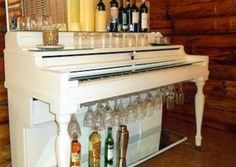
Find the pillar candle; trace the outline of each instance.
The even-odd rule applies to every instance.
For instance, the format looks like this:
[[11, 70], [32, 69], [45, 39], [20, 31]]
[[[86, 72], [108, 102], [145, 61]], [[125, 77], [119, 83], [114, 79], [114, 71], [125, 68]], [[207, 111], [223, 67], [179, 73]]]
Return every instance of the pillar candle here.
[[79, 31], [80, 29], [80, 0], [67, 0], [67, 11], [68, 27], [68, 31]]
[[95, 1], [93, 0], [81, 0], [80, 3], [80, 19], [81, 31], [94, 31], [95, 29]]

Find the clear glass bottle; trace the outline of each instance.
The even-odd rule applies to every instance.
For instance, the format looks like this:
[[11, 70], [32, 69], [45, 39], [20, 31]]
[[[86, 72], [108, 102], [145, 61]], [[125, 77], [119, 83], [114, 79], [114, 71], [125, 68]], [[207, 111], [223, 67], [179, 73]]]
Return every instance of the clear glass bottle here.
[[108, 134], [105, 141], [105, 149], [104, 164], [105, 164], [104, 167], [106, 167], [113, 166], [114, 162], [113, 159], [114, 145], [114, 141], [112, 135], [112, 127], [108, 127]]
[[142, 5], [140, 6], [139, 15], [139, 31], [142, 32], [147, 32], [148, 30], [148, 7], [146, 5], [145, 0], [142, 0]]
[[99, 32], [103, 32], [106, 31], [106, 9], [105, 5], [102, 0], [100, 0], [97, 5], [96, 10], [95, 26], [95, 30]]
[[101, 137], [99, 133], [98, 132], [98, 128], [96, 127], [94, 127], [93, 132], [90, 134], [89, 139], [89, 149], [88, 162], [88, 166], [91, 167], [100, 167], [100, 163], [101, 149]]
[[73, 133], [73, 139], [71, 143], [71, 156], [70, 167], [81, 167], [81, 145], [79, 141], [78, 142], [78, 137], [76, 133]]

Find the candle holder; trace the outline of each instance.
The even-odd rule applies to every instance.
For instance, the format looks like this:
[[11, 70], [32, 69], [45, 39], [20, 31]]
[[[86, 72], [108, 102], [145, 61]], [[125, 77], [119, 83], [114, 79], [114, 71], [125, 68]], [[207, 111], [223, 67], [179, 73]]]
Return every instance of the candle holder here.
[[42, 30], [43, 40], [43, 45], [46, 46], [56, 46], [58, 45], [59, 37], [59, 32], [58, 27], [54, 26], [44, 26]]

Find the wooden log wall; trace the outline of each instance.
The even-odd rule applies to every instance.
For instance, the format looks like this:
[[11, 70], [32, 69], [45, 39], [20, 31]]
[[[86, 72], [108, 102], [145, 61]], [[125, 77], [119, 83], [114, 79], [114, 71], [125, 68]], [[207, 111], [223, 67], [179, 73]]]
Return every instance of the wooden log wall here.
[[5, 12], [5, 2], [4, 0], [0, 0], [0, 46], [0, 166], [3, 167], [7, 167], [10, 161], [10, 140], [9, 133], [8, 116], [7, 97], [7, 92], [5, 88], [4, 87], [4, 58], [3, 54], [4, 44], [4, 36], [6, 31]]
[[[168, 5], [168, 15], [173, 27], [172, 43], [179, 44], [184, 44], [187, 53], [192, 54], [208, 55], [210, 60], [209, 64], [210, 74], [209, 79], [206, 83], [204, 91], [206, 96], [206, 101], [203, 125], [232, 132], [236, 132], [236, 63], [236, 0], [169, 0]], [[194, 111], [193, 104], [194, 94], [196, 90], [194, 84], [189, 84], [185, 86], [186, 93], [186, 105], [177, 107], [177, 109], [169, 114], [172, 117], [188, 121], [194, 122]]]

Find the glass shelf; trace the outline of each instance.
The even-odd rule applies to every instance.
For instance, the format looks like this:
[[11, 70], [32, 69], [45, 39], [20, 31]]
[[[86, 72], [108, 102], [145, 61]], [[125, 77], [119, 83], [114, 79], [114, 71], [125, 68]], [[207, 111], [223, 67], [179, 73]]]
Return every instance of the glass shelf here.
[[[181, 135], [174, 132], [172, 132], [168, 130], [163, 130], [160, 132], [155, 133], [145, 136], [144, 136], [140, 139], [133, 142], [129, 143], [128, 147], [127, 158], [127, 163], [129, 167], [133, 167], [144, 162], [145, 161], [179, 144], [187, 140], [187, 137], [185, 137]], [[85, 161], [81, 163], [83, 167], [88, 167], [88, 163], [89, 162]], [[101, 166], [104, 166], [104, 162], [103, 159], [104, 155], [101, 155]], [[113, 167], [117, 167], [116, 163], [115, 161]], [[116, 157], [116, 155], [113, 156]]]

